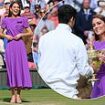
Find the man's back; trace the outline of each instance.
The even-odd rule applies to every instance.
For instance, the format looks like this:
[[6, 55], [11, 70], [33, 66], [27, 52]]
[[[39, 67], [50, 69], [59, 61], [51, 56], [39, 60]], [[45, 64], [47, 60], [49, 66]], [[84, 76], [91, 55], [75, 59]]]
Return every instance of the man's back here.
[[49, 32], [40, 38], [39, 43], [39, 58], [40, 56], [38, 67], [39, 65], [39, 73], [43, 79], [52, 89], [65, 96], [71, 98], [78, 99], [78, 95], [77, 84], [78, 86], [77, 80], [79, 79], [80, 75], [87, 76], [92, 75], [92, 69], [89, 65], [87, 61], [88, 61], [87, 56], [86, 49], [84, 45], [82, 40], [78, 37], [72, 33], [72, 29], [74, 25], [75, 21], [76, 10], [72, 7], [68, 5], [64, 5], [58, 8], [58, 15], [59, 23], [60, 23], [54, 31]]
[[[77, 82], [77, 81], [79, 78], [80, 74], [78, 69], [84, 70], [83, 69], [83, 68], [85, 60], [83, 62], [82, 58], [79, 62], [78, 61], [79, 65], [83, 64], [83, 67], [82, 65], [80, 69], [78, 65], [77, 67], [77, 62], [76, 60], [82, 57], [82, 56], [86, 58], [84, 59], [87, 59], [87, 55], [85, 55], [85, 53], [79, 51], [80, 47], [82, 51], [85, 51], [85, 47], [83, 47], [81, 39], [71, 33], [71, 30], [68, 25], [63, 24], [59, 24], [61, 25], [58, 25], [57, 29], [48, 33], [45, 35], [40, 39], [39, 48], [39, 52], [41, 55], [39, 63], [39, 72], [42, 77], [45, 81], [47, 83], [55, 90], [55, 92], [58, 87], [60, 89], [56, 91], [58, 91], [62, 91], [65, 96], [69, 95], [71, 98], [73, 93], [77, 94], [78, 93], [75, 89], [74, 92], [70, 87], [70, 86], [72, 87], [76, 86]], [[67, 92], [68, 90], [71, 91], [71, 90], [73, 91], [68, 94]], [[42, 44], [43, 42], [43, 46]]]

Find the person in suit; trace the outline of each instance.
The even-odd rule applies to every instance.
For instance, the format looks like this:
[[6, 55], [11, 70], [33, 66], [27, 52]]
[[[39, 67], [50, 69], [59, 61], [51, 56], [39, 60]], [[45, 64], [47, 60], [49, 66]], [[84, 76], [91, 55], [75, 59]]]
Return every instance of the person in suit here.
[[91, 8], [90, 7], [91, 0], [83, 0], [82, 6], [80, 11], [77, 13], [76, 22], [75, 29], [75, 33], [81, 38], [82, 38], [83, 41], [86, 45], [86, 40], [88, 36], [89, 31], [92, 30], [92, 19], [94, 14], [95, 14]]

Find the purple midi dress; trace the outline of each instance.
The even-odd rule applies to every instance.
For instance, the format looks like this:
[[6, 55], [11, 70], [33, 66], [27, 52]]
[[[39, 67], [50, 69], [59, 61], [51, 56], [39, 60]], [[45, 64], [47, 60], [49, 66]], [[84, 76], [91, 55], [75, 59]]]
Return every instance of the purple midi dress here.
[[[8, 86], [11, 88], [15, 87], [26, 88], [31, 88], [32, 86], [32, 84], [29, 70], [27, 58], [25, 45], [21, 37], [19, 40], [15, 40], [9, 41], [8, 42], [6, 46], [5, 57], [6, 55], [6, 62], [7, 74], [7, 78]], [[7, 17], [3, 19], [1, 27], [4, 29], [6, 29], [6, 34], [9, 35], [13, 36], [13, 37], [17, 35], [18, 34], [23, 32], [25, 28], [29, 27], [28, 23], [27, 18], [23, 17], [13, 18]]]
[[[102, 64], [99, 71], [97, 72], [96, 77], [98, 79], [95, 83], [92, 90], [91, 98], [97, 98], [105, 95], [105, 64]], [[105, 50], [105, 41], [99, 42], [101, 41], [96, 41], [94, 44], [94, 48], [97, 50]]]

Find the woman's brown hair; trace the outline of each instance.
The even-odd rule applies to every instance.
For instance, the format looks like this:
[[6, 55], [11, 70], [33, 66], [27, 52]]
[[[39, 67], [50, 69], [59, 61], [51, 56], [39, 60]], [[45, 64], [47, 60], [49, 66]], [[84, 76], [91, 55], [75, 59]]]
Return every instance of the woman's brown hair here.
[[[93, 16], [93, 20], [95, 18], [97, 18], [101, 20], [105, 23], [105, 16], [97, 14]], [[95, 39], [98, 40], [99, 40], [99, 38], [94, 32], [95, 36]]]

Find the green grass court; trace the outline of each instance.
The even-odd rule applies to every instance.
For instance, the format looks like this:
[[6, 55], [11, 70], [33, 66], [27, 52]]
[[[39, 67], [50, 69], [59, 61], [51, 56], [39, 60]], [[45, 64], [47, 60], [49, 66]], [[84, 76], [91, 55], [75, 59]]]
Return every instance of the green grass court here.
[[105, 105], [105, 97], [95, 100], [73, 100], [62, 96], [53, 91], [54, 90], [48, 89], [33, 89], [31, 90], [24, 90], [22, 91], [22, 95], [23, 103], [21, 104], [13, 104], [9, 103], [10, 97], [10, 92], [7, 90], [0, 90], [0, 105]]

